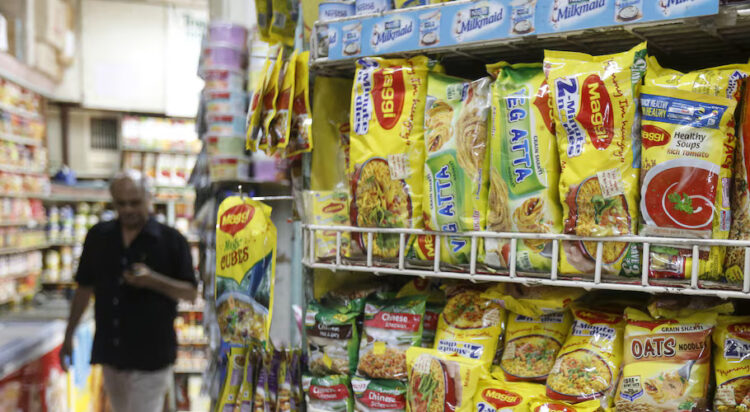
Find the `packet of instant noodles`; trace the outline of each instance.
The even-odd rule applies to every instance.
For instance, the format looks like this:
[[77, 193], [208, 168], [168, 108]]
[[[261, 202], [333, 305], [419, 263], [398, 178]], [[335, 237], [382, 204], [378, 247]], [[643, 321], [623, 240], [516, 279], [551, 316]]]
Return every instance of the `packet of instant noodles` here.
[[622, 348], [625, 322], [621, 315], [592, 310], [574, 305], [571, 311], [573, 318], [573, 324], [566, 340], [559, 352], [554, 365], [547, 378], [547, 396], [555, 400], [561, 400], [575, 403], [595, 399], [604, 408], [611, 406], [611, 398], [615, 390], [622, 358]]
[[645, 85], [672, 88], [706, 95], [730, 98], [740, 101], [740, 82], [750, 75], [750, 64], [734, 64], [697, 70], [692, 72], [684, 73], [671, 69], [661, 67], [655, 57], [651, 56], [648, 59], [648, 68], [645, 75]]
[[388, 380], [368, 379], [357, 376], [354, 376], [351, 383], [354, 394], [355, 410], [359, 412], [371, 412], [375, 411], [388, 412], [397, 412], [404, 411], [406, 406], [406, 384], [398, 380]]
[[553, 366], [559, 351], [570, 329], [572, 322], [571, 312], [567, 311], [544, 315], [535, 318], [509, 312], [505, 335], [505, 346], [500, 364], [504, 374], [504, 378], [509, 381], [527, 381], [544, 382]]
[[[428, 86], [425, 117], [425, 146], [427, 159], [424, 167], [425, 201], [423, 205], [426, 229], [450, 232], [484, 231], [488, 187], [487, 170], [487, 123], [490, 101], [490, 82], [488, 77], [471, 82], [431, 71], [428, 75]], [[440, 261], [450, 264], [468, 264], [471, 256], [471, 239], [464, 237], [447, 237], [442, 239]], [[414, 245], [418, 256], [424, 260], [434, 259], [434, 236], [421, 236]], [[482, 252], [481, 239], [477, 239], [477, 253], [481, 258]]]
[[312, 122], [309, 93], [309, 51], [305, 51], [297, 55], [295, 62], [294, 90], [294, 94], [292, 102], [292, 110], [290, 132], [290, 140], [286, 152], [286, 157], [292, 157], [304, 152], [308, 152], [312, 150], [313, 146], [312, 131]]
[[[389, 228], [396, 227], [423, 228], [423, 174], [425, 157], [424, 140], [424, 119], [427, 88], [427, 58], [422, 55], [408, 59], [362, 58], [357, 60], [357, 67], [352, 93], [351, 107], [350, 164], [348, 169], [351, 180], [351, 223], [356, 226]], [[399, 234], [374, 234], [372, 248], [374, 257], [395, 258], [399, 252]], [[354, 241], [365, 251], [367, 237], [354, 232]], [[405, 251], [409, 250], [413, 239], [411, 235], [405, 244]]]
[[[641, 214], [643, 219], [640, 230], [642, 235], [727, 239], [730, 227], [729, 193], [731, 165], [736, 141], [731, 123], [736, 103], [733, 99], [705, 95], [668, 88], [644, 87], [641, 94], [642, 120], [642, 161]], [[692, 250], [655, 246], [649, 271], [652, 278], [690, 278], [692, 266]], [[715, 269], [707, 268], [708, 248], [700, 266], [700, 275], [720, 272], [722, 259], [714, 263]], [[668, 259], [669, 251], [674, 251], [675, 255]]]
[[728, 315], [734, 313], [735, 308], [733, 302], [717, 297], [662, 294], [664, 295], [655, 295], [651, 297], [647, 307], [648, 314], [657, 319], [665, 318], [670, 319], [690, 317], [695, 314], [711, 312], [720, 315]]
[[[305, 191], [303, 196], [305, 201], [308, 217], [308, 222], [317, 225], [342, 226], [349, 226], [348, 193], [343, 191]], [[325, 231], [317, 230], [315, 233], [315, 259], [330, 259], [336, 257], [337, 232], [333, 231]], [[350, 240], [350, 232], [342, 232], [340, 236], [341, 240], [341, 256], [349, 256]]]
[[275, 106], [279, 88], [279, 75], [283, 75], [284, 63], [283, 59], [284, 51], [283, 47], [279, 47], [273, 67], [268, 76], [265, 83], [261, 104], [261, 110], [258, 134], [258, 148], [268, 153], [272, 152], [273, 148], [269, 131], [269, 127], [275, 113]]
[[713, 363], [715, 371], [716, 387], [714, 398], [714, 410], [718, 412], [732, 412], [746, 410], [750, 404], [750, 316], [718, 316], [716, 329], [713, 334], [713, 341], [715, 345], [713, 356]]
[[406, 375], [406, 365], [405, 354], [407, 349], [412, 346], [417, 346], [421, 345], [422, 327], [426, 296], [408, 296], [407, 297], [390, 299], [377, 297], [368, 298], [365, 304], [363, 330], [359, 353], [358, 372], [366, 377], [382, 379], [404, 379]]
[[272, 412], [271, 408], [269, 384], [272, 353], [266, 350], [262, 350], [260, 356], [260, 368], [257, 381], [256, 382], [253, 400], [253, 412]]
[[227, 358], [227, 364], [226, 377], [219, 395], [219, 405], [217, 409], [221, 411], [226, 410], [231, 410], [237, 407], [239, 399], [240, 390], [243, 380], [247, 358], [247, 352], [245, 346], [231, 346]]
[[700, 313], [684, 318], [656, 320], [647, 314], [629, 307], [625, 312], [627, 323], [625, 336], [623, 369], [615, 401], [616, 410], [656, 410], [700, 410], [709, 406], [707, 401], [710, 376], [710, 363], [711, 333], [716, 323], [717, 313]]
[[[750, 240], [750, 193], [747, 188], [750, 181], [750, 82], [745, 80], [738, 120], [738, 137], [733, 168], [733, 181], [731, 195], [731, 203], [732, 219], [729, 238], [736, 240]], [[729, 247], [726, 251], [724, 266], [724, 275], [727, 282], [734, 284], [742, 284], [744, 277], [744, 270], [745, 248]]]
[[442, 411], [469, 412], [474, 411], [472, 399], [476, 391], [479, 379], [487, 373], [481, 362], [429, 349], [412, 347], [407, 351], [406, 356], [408, 371], [407, 396], [407, 411], [415, 412], [430, 411]]
[[600, 405], [598, 401], [594, 400], [576, 403], [570, 403], [558, 400], [551, 399], [545, 396], [541, 396], [531, 400], [528, 411], [535, 412], [554, 412], [558, 411], [571, 412], [598, 412], [604, 410]]
[[434, 347], [439, 351], [479, 361], [484, 365], [487, 371], [495, 356], [498, 341], [504, 330], [506, 315], [505, 309], [499, 304], [490, 299], [482, 297], [483, 290], [465, 288], [454, 295], [450, 296], [439, 318]]
[[292, 380], [293, 376], [292, 366], [292, 351], [286, 348], [282, 353], [282, 361], [280, 370], [276, 408], [276, 412], [289, 412], [298, 410], [295, 406], [294, 398], [292, 387], [294, 384]]
[[[487, 215], [487, 229], [502, 232], [560, 233], [562, 228], [558, 186], [560, 172], [554, 121], [548, 85], [541, 64], [510, 64], [501, 62], [486, 67], [495, 77], [492, 100], [493, 110], [490, 144], [490, 190]], [[524, 239], [517, 242], [516, 268], [522, 271], [548, 271], [551, 266], [552, 242], [535, 239]], [[510, 242], [488, 237], [486, 241], [486, 254], [485, 263], [492, 267], [506, 268], [508, 264]]]
[[565, 311], [574, 301], [584, 295], [585, 291], [579, 288], [544, 286], [530, 286], [498, 283], [489, 287], [482, 295], [483, 298], [491, 299], [506, 309], [515, 313], [529, 317], [538, 317], [543, 315]]
[[261, 341], [268, 341], [272, 314], [275, 280], [276, 242], [276, 229], [271, 219], [271, 209], [268, 205], [246, 198], [231, 196], [222, 201], [218, 209], [216, 235], [216, 258], [215, 291], [217, 319], [222, 337], [226, 341], [232, 343], [246, 343], [252, 340]]
[[[637, 213], [640, 137], [637, 108], [639, 87], [645, 67], [646, 44], [642, 43], [627, 52], [601, 56], [570, 52], [545, 51], [544, 65], [553, 105], [561, 168], [560, 179], [560, 198], [563, 208], [563, 233], [595, 237], [633, 235], [637, 229]], [[640, 275], [640, 255], [635, 245], [623, 242], [608, 242], [603, 245], [603, 273], [630, 276]], [[559, 271], [564, 274], [590, 274], [594, 272], [597, 242], [563, 242]]]
[[308, 343], [308, 365], [310, 372], [318, 376], [323, 376], [331, 374], [352, 374], [356, 371], [357, 365], [359, 342], [359, 335], [357, 329], [357, 317], [360, 312], [350, 312], [347, 307], [337, 306], [327, 307], [313, 300], [307, 307], [305, 319], [306, 334]]
[[279, 149], [284, 149], [288, 146], [291, 126], [293, 98], [295, 94], [294, 90], [297, 62], [297, 51], [295, 50], [289, 58], [289, 60], [286, 64], [286, 69], [280, 82], [280, 88], [275, 105], [276, 110], [270, 125], [270, 131], [276, 146]]
[[438, 319], [444, 308], [446, 303], [446, 299], [445, 292], [441, 289], [440, 284], [436, 279], [414, 279], [402, 287], [396, 297], [419, 295], [426, 295], [427, 299], [424, 318], [423, 320], [422, 347], [431, 348], [434, 346], [435, 337], [438, 323]]
[[259, 353], [259, 349], [257, 345], [251, 344], [247, 351], [246, 360], [246, 366], [244, 372], [243, 380], [240, 388], [237, 402], [240, 412], [252, 412], [253, 404], [253, 397], [256, 381], [257, 367], [260, 362]]
[[342, 190], [349, 190], [348, 164], [349, 152], [348, 146], [349, 136], [349, 124], [352, 84], [352, 79], [316, 76], [313, 91], [313, 106], [315, 110], [312, 114], [311, 134], [316, 150], [312, 151], [310, 178], [310, 189], [315, 190], [334, 190], [340, 186]]
[[473, 411], [488, 411], [493, 410], [507, 412], [528, 412], [530, 403], [532, 399], [544, 395], [546, 387], [542, 384], [522, 382], [509, 382], [502, 380], [483, 378], [478, 383], [477, 390], [473, 398]]
[[272, 7], [271, 0], [255, 0], [255, 7], [257, 19], [258, 29], [260, 40], [267, 42], [271, 41], [270, 35], [270, 31]]
[[295, 1], [283, 0], [271, 0], [272, 7], [272, 11], [269, 30], [269, 36], [272, 41], [280, 42], [289, 47], [294, 46], [294, 35], [297, 22], [297, 18], [299, 11], [299, 3]]
[[258, 140], [261, 121], [262, 99], [264, 93], [266, 78], [271, 70], [270, 69], [272, 62], [270, 57], [272, 52], [269, 49], [269, 53], [266, 57], [262, 71], [263, 74], [258, 76], [256, 82], [251, 91], [252, 96], [248, 107], [247, 122], [246, 149], [252, 151], [258, 151]]
[[307, 411], [314, 412], [328, 412], [332, 411], [341, 412], [353, 412], [353, 400], [349, 377], [345, 375], [333, 375], [325, 377], [307, 377], [303, 378], [305, 392], [307, 393]]

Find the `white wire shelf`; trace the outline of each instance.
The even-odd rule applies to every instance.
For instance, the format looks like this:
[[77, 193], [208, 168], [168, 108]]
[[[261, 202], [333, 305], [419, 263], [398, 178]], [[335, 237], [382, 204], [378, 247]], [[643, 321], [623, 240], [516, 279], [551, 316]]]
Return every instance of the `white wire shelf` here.
[[[519, 283], [526, 285], [541, 285], [583, 288], [587, 290], [598, 289], [714, 296], [725, 298], [737, 298], [750, 299], [750, 241], [633, 236], [621, 237], [587, 237], [559, 234], [481, 232], [441, 232], [399, 228], [370, 228], [305, 224], [303, 228], [303, 264], [311, 268], [363, 272], [379, 275], [401, 275], [438, 278], [461, 279], [470, 281]], [[713, 246], [745, 247], [743, 280], [741, 285], [706, 282], [699, 279], [699, 254], [701, 250]], [[650, 249], [653, 244], [684, 248], [692, 250], [692, 266], [689, 277], [681, 281], [649, 278]], [[603, 244], [611, 242], [626, 242], [641, 246], [641, 277], [610, 276], [603, 273]], [[558, 267], [561, 240], [595, 242], [597, 246], [594, 273], [570, 275], [560, 273]], [[521, 272], [516, 269], [517, 241], [526, 239], [555, 240], [552, 244], [551, 265], [549, 273], [531, 273]], [[478, 260], [478, 239], [504, 239], [510, 243], [508, 268], [494, 273], [482, 269], [482, 265]], [[440, 264], [441, 241], [450, 237], [470, 238], [471, 250], [469, 263], [461, 266]], [[416, 235], [435, 236], [435, 256], [433, 261], [412, 261], [406, 258], [407, 237]], [[381, 260], [373, 255], [372, 246], [374, 234], [399, 235], [399, 252], [395, 259]], [[346, 233], [357, 233], [366, 238], [366, 254], [358, 258], [348, 258], [342, 255], [342, 235]], [[316, 259], [316, 236], [319, 232], [336, 233], [335, 255], [322, 259]]]

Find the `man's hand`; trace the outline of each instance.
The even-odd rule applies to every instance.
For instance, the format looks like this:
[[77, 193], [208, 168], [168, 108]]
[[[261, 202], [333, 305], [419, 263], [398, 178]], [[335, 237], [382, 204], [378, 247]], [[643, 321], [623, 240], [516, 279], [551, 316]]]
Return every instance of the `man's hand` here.
[[154, 277], [155, 277], [151, 269], [143, 263], [135, 263], [130, 271], [125, 271], [123, 274], [124, 280], [130, 285], [135, 287], [144, 288], [150, 287], [153, 285]]
[[59, 359], [60, 365], [64, 372], [68, 372], [69, 364], [72, 360], [72, 353], [73, 347], [72, 342], [72, 338], [68, 337], [66, 333], [66, 336], [59, 353]]

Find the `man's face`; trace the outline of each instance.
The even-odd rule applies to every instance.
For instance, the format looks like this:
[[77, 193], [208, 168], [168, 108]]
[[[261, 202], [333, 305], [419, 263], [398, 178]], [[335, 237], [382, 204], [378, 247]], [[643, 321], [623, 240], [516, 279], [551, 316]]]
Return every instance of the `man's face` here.
[[122, 179], [113, 183], [111, 187], [111, 191], [114, 207], [118, 214], [121, 224], [127, 228], [139, 228], [147, 221], [149, 214], [148, 204], [145, 192], [130, 179]]

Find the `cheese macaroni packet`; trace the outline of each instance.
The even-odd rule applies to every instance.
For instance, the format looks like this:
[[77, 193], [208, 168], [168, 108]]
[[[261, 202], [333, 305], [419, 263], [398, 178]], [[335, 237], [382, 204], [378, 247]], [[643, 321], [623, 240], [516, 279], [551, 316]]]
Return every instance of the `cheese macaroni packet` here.
[[627, 323], [625, 336], [623, 369], [615, 400], [616, 411], [631, 412], [646, 410], [700, 410], [709, 407], [707, 402], [710, 377], [710, 355], [711, 333], [716, 323], [717, 313], [700, 313], [684, 318], [656, 320], [647, 314], [636, 309], [628, 308], [625, 312]]
[[481, 362], [429, 349], [412, 347], [407, 351], [406, 356], [408, 372], [407, 393], [407, 411], [413, 412], [436, 411], [470, 412], [474, 411], [472, 399], [477, 390], [478, 381], [488, 373]]
[[332, 375], [324, 377], [303, 377], [303, 388], [307, 395], [307, 411], [314, 412], [328, 412], [332, 411], [343, 412], [354, 412], [354, 404], [349, 376], [343, 375]]
[[568, 334], [573, 320], [568, 310], [561, 312], [544, 315], [535, 318], [509, 312], [505, 335], [505, 345], [500, 366], [504, 373], [505, 379], [511, 381], [531, 381], [544, 382], [553, 366], [559, 351]]
[[730, 412], [747, 411], [750, 407], [750, 316], [719, 316], [716, 329], [712, 336], [715, 347], [713, 356], [716, 384], [716, 392], [714, 398], [714, 410], [718, 412]]
[[[362, 58], [357, 60], [357, 66], [352, 93], [350, 123], [350, 161], [348, 173], [351, 178], [351, 223], [356, 226], [390, 228], [396, 227], [423, 228], [423, 175], [425, 158], [424, 139], [424, 119], [427, 88], [427, 58], [422, 55], [408, 59]], [[374, 234], [373, 239], [373, 256], [385, 258], [396, 258], [399, 252], [399, 234]], [[366, 237], [359, 233], [353, 233], [354, 241], [366, 252]], [[405, 251], [409, 250], [413, 239], [410, 235], [405, 246]]]
[[[750, 194], [748, 190], [750, 179], [750, 81], [744, 80], [744, 92], [742, 96], [738, 119], [738, 137], [733, 168], [733, 181], [731, 195], [731, 201], [732, 219], [729, 238], [737, 240], [750, 240]], [[745, 249], [738, 247], [729, 247], [726, 251], [724, 266], [724, 277], [727, 282], [736, 285], [742, 284], [744, 277], [744, 268]]]
[[[541, 64], [510, 64], [502, 62], [486, 67], [496, 78], [492, 86], [492, 122], [490, 142], [490, 190], [487, 215], [487, 229], [501, 232], [560, 233], [562, 229], [558, 186], [560, 169], [551, 100], [548, 86]], [[516, 269], [522, 271], [549, 271], [551, 264], [552, 242], [535, 239], [524, 239], [517, 242]], [[486, 241], [486, 257], [484, 262], [491, 267], [507, 268], [508, 264], [510, 242], [488, 237]]]
[[[640, 82], [645, 68], [646, 44], [642, 43], [627, 52], [598, 56], [571, 52], [545, 51], [544, 65], [551, 94], [561, 168], [559, 188], [563, 212], [563, 233], [595, 237], [635, 235], [637, 228], [637, 208], [640, 159], [640, 132], [637, 106]], [[603, 273], [624, 276], [640, 276], [640, 255], [635, 245], [623, 242], [608, 242], [603, 245]], [[597, 242], [563, 242], [559, 271], [564, 274], [594, 274]]]
[[[736, 142], [732, 125], [736, 100], [711, 96], [674, 89], [649, 86], [642, 88], [641, 101], [642, 115], [642, 177], [640, 210], [642, 218], [640, 234], [655, 236], [726, 239], [729, 234], [731, 218], [729, 192], [734, 149]], [[690, 278], [692, 267], [692, 249], [657, 245], [652, 249], [649, 275], [653, 278]], [[709, 251], [706, 247], [699, 265], [699, 275], [703, 278], [717, 277], [721, 271], [723, 256], [707, 263]]]
[[[472, 82], [430, 71], [428, 75], [428, 87], [425, 117], [425, 137], [426, 162], [424, 166], [425, 201], [423, 205], [426, 228], [446, 232], [484, 231], [488, 186], [487, 159], [488, 120], [490, 101], [490, 78], [483, 78]], [[466, 237], [442, 237], [440, 261], [450, 264], [468, 264], [471, 257], [471, 239]], [[434, 236], [420, 236], [414, 246], [417, 256], [424, 260], [434, 259]], [[477, 255], [482, 256], [482, 242], [478, 237]]]
[[351, 382], [354, 394], [355, 410], [359, 412], [370, 412], [374, 411], [391, 412], [401, 412], [405, 411], [406, 405], [406, 383], [398, 380], [386, 380], [368, 379], [357, 376], [353, 376]]
[[554, 400], [543, 396], [531, 400], [528, 411], [533, 412], [556, 412], [560, 411], [567, 412], [595, 412], [609, 410], [600, 406], [598, 401], [594, 400], [577, 403], [574, 404], [558, 400]]
[[477, 389], [473, 399], [474, 411], [491, 411], [516, 412], [529, 412], [532, 399], [544, 395], [545, 391], [544, 385], [540, 384], [521, 382], [508, 382], [501, 380], [484, 378], [479, 381]]
[[482, 297], [482, 290], [464, 288], [454, 295], [450, 296], [443, 310], [438, 319], [438, 326], [435, 338], [435, 349], [441, 352], [457, 355], [468, 359], [479, 360], [487, 370], [494, 359], [499, 338], [502, 334], [506, 316], [506, 311], [500, 304]]
[[611, 398], [614, 392], [621, 364], [624, 329], [625, 324], [622, 315], [592, 310], [574, 305], [571, 311], [573, 318], [573, 324], [547, 380], [547, 396], [553, 399], [574, 402], [596, 399], [601, 406], [605, 408], [611, 406]]

